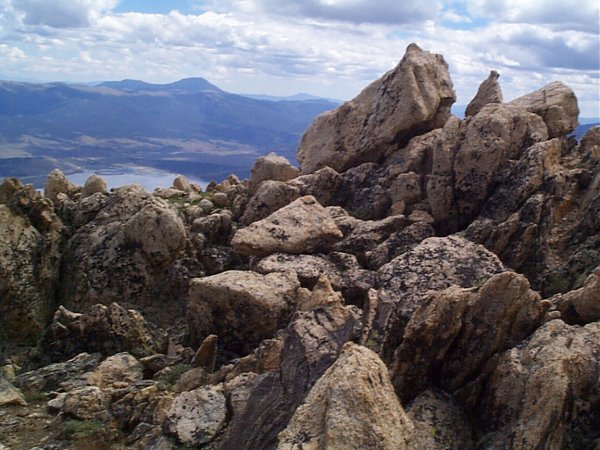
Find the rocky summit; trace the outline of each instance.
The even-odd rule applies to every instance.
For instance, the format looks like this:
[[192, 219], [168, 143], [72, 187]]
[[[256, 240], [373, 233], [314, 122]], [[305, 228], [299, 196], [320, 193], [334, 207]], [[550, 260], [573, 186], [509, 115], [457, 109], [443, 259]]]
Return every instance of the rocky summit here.
[[508, 103], [504, 102], [499, 73], [492, 69], [461, 119], [449, 113], [455, 96], [445, 59], [411, 44], [398, 66], [365, 88], [356, 98], [318, 117], [306, 131], [296, 152], [300, 168], [274, 153], [258, 159], [248, 181], [232, 176], [203, 190], [180, 175], [170, 188], [147, 192], [135, 184], [110, 190], [98, 175], [76, 187], [58, 169], [49, 174], [43, 194], [11, 177], [0, 184], [0, 449], [134, 449], [425, 450], [528, 449], [576, 450], [600, 448], [600, 127], [591, 128], [580, 141], [570, 134], [578, 124], [578, 101], [569, 86], [557, 81]]

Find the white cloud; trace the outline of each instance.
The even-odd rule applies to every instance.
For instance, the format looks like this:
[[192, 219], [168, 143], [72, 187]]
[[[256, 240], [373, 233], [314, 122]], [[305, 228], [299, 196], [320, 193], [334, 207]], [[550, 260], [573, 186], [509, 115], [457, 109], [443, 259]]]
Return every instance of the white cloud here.
[[469, 11], [473, 14], [496, 21], [502, 21], [514, 23], [547, 24], [560, 29], [572, 29], [595, 33], [599, 32], [600, 3], [596, 0], [578, 0], [577, 2], [560, 0], [467, 0]]
[[13, 5], [16, 10], [20, 11], [23, 15], [22, 19], [24, 24], [29, 25], [39, 25], [48, 26], [54, 28], [63, 28], [82, 27], [89, 26], [103, 14], [112, 9], [118, 4], [118, 0], [54, 0], [50, 1], [46, 0], [13, 0]]
[[[499, 16], [503, 21], [484, 24], [476, 17], [486, 0], [455, 0], [437, 3], [433, 8], [426, 2], [412, 3], [418, 11], [411, 14], [411, 2], [371, 2], [373, 22], [388, 7], [391, 23], [371, 23], [354, 15], [368, 4], [363, 0], [315, 0], [303, 3], [281, 0], [220, 0], [217, 7], [206, 6], [204, 13], [185, 15], [175, 11], [168, 14], [116, 13], [111, 10], [117, 0], [67, 2], [62, 0], [51, 3], [55, 12], [72, 6], [79, 13], [61, 24], [46, 17], [43, 25], [31, 25], [25, 22], [41, 22], [32, 18], [34, 0], [24, 0], [16, 13], [10, 0], [0, 0], [0, 56], [2, 60], [0, 78], [16, 78], [87, 81], [109, 79], [136, 78], [154, 82], [168, 82], [188, 76], [203, 76], [226, 90], [281, 95], [304, 91], [328, 97], [351, 98], [371, 81], [397, 64], [409, 42], [417, 42], [422, 48], [443, 54], [448, 61], [460, 102], [466, 104], [493, 67], [499, 70], [506, 99], [523, 94], [558, 78], [573, 87], [589, 115], [597, 115], [598, 105], [598, 32], [588, 32], [577, 26], [547, 24], [524, 6], [517, 12], [505, 12], [510, 0], [499, 0]], [[428, 5], [427, 19], [408, 25], [397, 25], [403, 18], [419, 16], [421, 5]], [[6, 58], [8, 48], [20, 51], [20, 57]], [[460, 21], [460, 29], [451, 29], [445, 23]], [[466, 1], [474, 24], [469, 24], [465, 8]], [[269, 4], [277, 8], [265, 13]], [[520, 22], [531, 15], [531, 23]], [[86, 27], [72, 28], [77, 23]]]

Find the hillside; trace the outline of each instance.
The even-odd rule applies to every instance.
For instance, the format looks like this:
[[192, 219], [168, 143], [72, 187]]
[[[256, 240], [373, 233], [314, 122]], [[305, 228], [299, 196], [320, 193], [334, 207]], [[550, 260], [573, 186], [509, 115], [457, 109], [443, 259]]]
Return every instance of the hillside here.
[[364, 89], [357, 97], [313, 121], [303, 134], [297, 153], [299, 168], [274, 153], [255, 160], [248, 180], [230, 176], [203, 189], [178, 176], [171, 187], [149, 192], [134, 184], [108, 190], [101, 176], [90, 176], [82, 187], [73, 184], [57, 169], [48, 175], [43, 194], [13, 177], [0, 182], [0, 448], [28, 449], [265, 450], [335, 449], [354, 450], [453, 450], [598, 449], [600, 432], [600, 127], [591, 128], [579, 142], [572, 134], [578, 123], [579, 103], [571, 87], [557, 81], [505, 103], [496, 70], [489, 73], [461, 119], [450, 113], [456, 96], [445, 59], [411, 44], [397, 66]]
[[134, 80], [101, 83], [97, 86], [68, 85], [59, 83], [39, 84], [0, 82], [0, 176], [17, 176], [29, 181], [38, 181], [56, 166], [68, 173], [81, 169], [105, 169], [122, 165], [148, 166], [206, 179], [223, 177], [230, 173], [247, 176], [253, 160], [258, 156], [275, 151], [292, 159], [302, 132], [315, 116], [336, 106], [333, 102], [318, 99], [273, 102], [253, 99], [225, 92], [200, 77], [160, 85]]

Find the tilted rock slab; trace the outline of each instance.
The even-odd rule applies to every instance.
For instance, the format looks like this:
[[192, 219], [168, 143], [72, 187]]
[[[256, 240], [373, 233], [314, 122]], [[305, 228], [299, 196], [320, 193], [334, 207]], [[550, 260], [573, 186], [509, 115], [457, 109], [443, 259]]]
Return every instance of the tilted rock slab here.
[[346, 343], [338, 359], [313, 386], [303, 405], [298, 408], [287, 427], [279, 436], [278, 450], [297, 450], [305, 448], [315, 449], [348, 450], [376, 449], [381, 450], [397, 450], [408, 449], [414, 433], [413, 425], [405, 413], [396, 396], [390, 381], [387, 368], [375, 353], [368, 349], [352, 343]]
[[308, 254], [326, 250], [343, 236], [341, 232], [324, 207], [320, 205], [314, 197], [309, 195], [300, 198], [275, 212], [265, 219], [255, 222], [243, 229], [238, 230], [232, 239], [231, 244], [235, 251], [241, 254], [251, 256], [265, 256], [273, 253]]
[[466, 289], [455, 286], [432, 296], [429, 301], [417, 309], [408, 323], [391, 369], [392, 379], [397, 390], [403, 400], [410, 399], [431, 384], [453, 393], [475, 378], [493, 355], [508, 349], [525, 339], [540, 325], [549, 302], [542, 302], [539, 294], [531, 290], [527, 279], [521, 275], [510, 272], [504, 272], [490, 277], [480, 288]]
[[286, 324], [295, 303], [296, 291], [300, 285], [294, 272], [273, 273], [264, 275], [249, 271], [228, 271], [213, 276], [193, 279], [190, 284], [190, 300], [187, 314], [191, 340], [197, 344], [208, 335], [213, 334], [219, 336], [219, 341], [225, 348], [238, 354], [247, 354], [263, 340], [274, 336], [275, 332]]
[[310, 126], [303, 136], [297, 152], [297, 157], [303, 173], [311, 173], [327, 165], [340, 172], [368, 161], [377, 161], [385, 152], [395, 148], [399, 148], [399, 144], [406, 143], [410, 137], [442, 126], [450, 115], [450, 108], [456, 98], [448, 71], [448, 66], [442, 56], [423, 51], [415, 44], [411, 44], [397, 67], [367, 87], [354, 99], [345, 103], [335, 110], [321, 115]]

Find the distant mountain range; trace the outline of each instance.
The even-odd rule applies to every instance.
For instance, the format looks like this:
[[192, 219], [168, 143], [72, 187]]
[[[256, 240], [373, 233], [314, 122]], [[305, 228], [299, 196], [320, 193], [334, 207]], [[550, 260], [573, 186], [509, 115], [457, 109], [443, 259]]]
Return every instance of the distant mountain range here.
[[206, 179], [224, 177], [231, 172], [246, 177], [256, 156], [275, 151], [295, 161], [295, 149], [304, 130], [318, 114], [336, 107], [339, 102], [303, 95], [280, 100], [253, 98], [229, 93], [201, 78], [190, 78], [167, 84], [152, 84], [137, 80], [109, 81], [93, 86], [58, 83], [40, 84], [0, 81], [0, 177], [15, 176], [40, 185], [49, 171], [56, 167], [68, 172], [91, 170], [130, 165], [156, 168]]
[[[153, 84], [138, 80], [107, 81], [92, 85], [57, 83], [40, 84], [6, 81], [0, 81], [0, 178], [16, 176], [39, 187], [43, 185], [46, 175], [56, 167], [67, 173], [119, 170], [130, 168], [149, 168], [184, 174], [199, 179], [224, 179], [230, 172], [246, 178], [256, 157], [274, 151], [295, 162], [296, 147], [304, 131], [316, 116], [339, 105], [339, 100], [318, 98], [305, 93], [283, 98], [264, 95], [238, 95], [226, 92], [202, 78], [189, 78], [166, 84]], [[579, 137], [599, 119], [579, 119], [582, 124], [574, 133]], [[453, 106], [453, 111], [460, 117], [464, 111], [464, 106]]]

